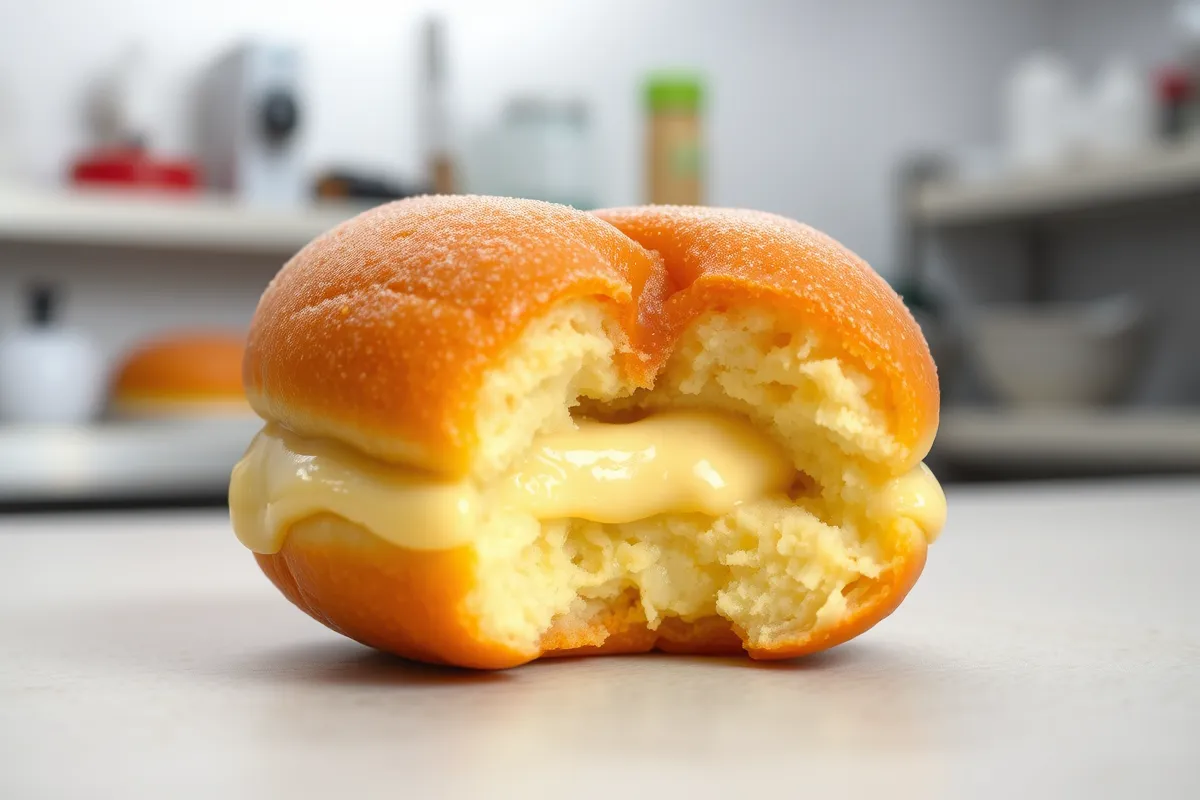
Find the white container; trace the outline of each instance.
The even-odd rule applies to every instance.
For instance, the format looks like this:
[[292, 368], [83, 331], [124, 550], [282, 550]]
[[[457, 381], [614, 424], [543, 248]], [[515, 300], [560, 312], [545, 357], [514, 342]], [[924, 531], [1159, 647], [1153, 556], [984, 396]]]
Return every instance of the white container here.
[[1149, 83], [1132, 62], [1123, 58], [1113, 58], [1105, 65], [1089, 98], [1081, 132], [1084, 147], [1090, 155], [1109, 156], [1131, 154], [1144, 150], [1152, 145], [1155, 131], [1155, 103]]
[[580, 208], [592, 208], [594, 203], [593, 159], [586, 106], [580, 101], [566, 101], [532, 97], [516, 99], [506, 107], [493, 152], [495, 178], [500, 184], [500, 194], [567, 204]]
[[1006, 149], [1009, 163], [1015, 168], [1024, 170], [1053, 168], [1071, 156], [1077, 137], [1080, 95], [1075, 78], [1065, 61], [1053, 54], [1038, 54], [1022, 60], [1010, 75], [1006, 89], [1005, 106]]
[[34, 290], [31, 299], [31, 317], [27, 325], [0, 340], [0, 421], [13, 424], [81, 424], [96, 418], [101, 405], [103, 386], [103, 372], [101, 362], [91, 342], [79, 332], [59, 327], [53, 321], [53, 296], [47, 289]]

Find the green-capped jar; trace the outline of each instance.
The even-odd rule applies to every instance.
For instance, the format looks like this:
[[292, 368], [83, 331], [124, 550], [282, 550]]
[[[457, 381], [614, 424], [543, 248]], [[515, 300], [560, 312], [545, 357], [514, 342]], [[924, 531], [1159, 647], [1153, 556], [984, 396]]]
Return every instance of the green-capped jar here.
[[661, 74], [650, 77], [645, 86], [645, 100], [648, 116], [646, 165], [648, 202], [659, 204], [698, 205], [703, 203], [703, 183], [704, 161], [702, 129], [702, 114], [704, 102], [703, 85], [697, 76], [683, 74]]

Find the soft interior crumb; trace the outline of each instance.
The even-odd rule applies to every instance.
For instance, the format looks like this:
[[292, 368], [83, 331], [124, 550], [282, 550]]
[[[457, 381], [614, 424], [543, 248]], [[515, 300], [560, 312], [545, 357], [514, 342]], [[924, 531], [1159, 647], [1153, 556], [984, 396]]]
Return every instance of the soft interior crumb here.
[[836, 622], [848, 608], [844, 590], [861, 576], [876, 577], [882, 568], [876, 545], [861, 541], [849, 530], [827, 524], [807, 509], [791, 505], [787, 498], [772, 498], [744, 504], [731, 514], [713, 520], [700, 515], [665, 515], [632, 523], [608, 525], [580, 520], [557, 520], [540, 524], [531, 518], [502, 520], [511, 536], [490, 537], [480, 547], [486, 566], [471, 601], [472, 610], [487, 622], [488, 633], [518, 644], [535, 641], [561, 617], [571, 617], [584, 624], [597, 608], [634, 589], [643, 619], [653, 630], [668, 616], [690, 621], [716, 615], [735, 622], [755, 645], [795, 633], [797, 629]]
[[487, 443], [475, 469], [474, 480], [485, 487], [523, 456], [537, 434], [571, 427], [573, 412], [610, 420], [633, 419], [658, 409], [688, 406], [723, 410], [749, 418], [789, 450], [798, 474], [792, 493], [744, 503], [727, 516], [665, 515], [626, 524], [602, 524], [576, 519], [541, 521], [516, 511], [494, 508], [478, 543], [480, 581], [466, 602], [486, 636], [530, 650], [553, 625], [586, 624], [590, 617], [631, 594], [651, 629], [670, 616], [689, 621], [717, 615], [730, 621], [757, 647], [837, 622], [853, 609], [862, 580], [877, 577], [892, 558], [890, 521], [870, 518], [867, 503], [879, 462], [895, 460], [903, 451], [888, 432], [884, 416], [869, 403], [871, 381], [825, 352], [812, 332], [778, 322], [768, 312], [749, 310], [702, 316], [684, 335], [652, 392], [624, 384], [612, 362], [618, 351], [599, 303], [579, 302], [562, 307], [529, 327], [504, 366], [488, 375], [477, 417], [481, 440]]

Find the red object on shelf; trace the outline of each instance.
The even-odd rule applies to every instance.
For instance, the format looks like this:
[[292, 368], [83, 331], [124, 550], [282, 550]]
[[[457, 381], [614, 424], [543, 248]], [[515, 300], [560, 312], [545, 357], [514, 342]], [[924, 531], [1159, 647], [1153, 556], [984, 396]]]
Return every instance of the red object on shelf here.
[[1200, 100], [1196, 95], [1196, 87], [1192, 76], [1184, 69], [1177, 67], [1168, 67], [1159, 71], [1157, 78], [1157, 88], [1160, 110], [1160, 134], [1170, 142], [1183, 138], [1198, 125], [1197, 118], [1200, 114], [1196, 107]]
[[71, 181], [77, 185], [98, 185], [156, 189], [188, 192], [197, 190], [201, 185], [199, 169], [195, 163], [185, 160], [172, 160], [152, 158], [143, 150], [134, 148], [92, 151], [80, 158], [71, 168]]
[[1182, 102], [1188, 99], [1193, 90], [1193, 83], [1192, 76], [1183, 68], [1168, 67], [1161, 70], [1158, 75], [1158, 92], [1162, 101], [1175, 103]]

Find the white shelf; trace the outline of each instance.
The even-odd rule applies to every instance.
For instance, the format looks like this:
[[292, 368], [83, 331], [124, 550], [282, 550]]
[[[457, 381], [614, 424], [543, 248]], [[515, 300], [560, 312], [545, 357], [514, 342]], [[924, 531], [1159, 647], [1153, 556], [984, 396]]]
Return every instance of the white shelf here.
[[221, 496], [227, 490], [231, 470], [263, 423], [254, 416], [244, 418], [116, 423], [79, 427], [0, 427], [0, 504], [153, 499], [163, 497]]
[[1200, 410], [1120, 410], [1005, 411], [988, 409], [948, 409], [943, 415], [935, 446], [938, 457], [963, 465], [993, 467], [1020, 467], [1168, 469], [1200, 469]]
[[1083, 163], [1044, 172], [1014, 174], [991, 181], [970, 182], [957, 180], [931, 181], [916, 191], [910, 212], [918, 221], [928, 224], [957, 224], [1082, 210], [1107, 204], [1145, 200], [1200, 190], [1200, 143], [1185, 146], [1161, 147], [1137, 155]]
[[0, 186], [0, 241], [14, 241], [71, 244], [95, 244], [176, 249], [229, 251], [287, 255], [297, 250], [314, 237], [359, 212], [364, 206], [348, 204], [328, 204], [294, 212], [247, 207], [226, 199], [108, 191], [38, 191], [20, 187]]

